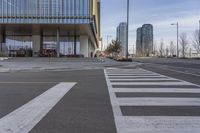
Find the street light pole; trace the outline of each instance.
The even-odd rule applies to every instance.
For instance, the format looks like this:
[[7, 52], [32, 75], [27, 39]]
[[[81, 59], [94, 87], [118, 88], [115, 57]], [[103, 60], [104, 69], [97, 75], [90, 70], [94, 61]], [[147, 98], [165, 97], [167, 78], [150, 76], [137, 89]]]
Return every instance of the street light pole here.
[[179, 58], [179, 23], [177, 22], [178, 23], [174, 23], [170, 25], [176, 25], [177, 27], [177, 58]]
[[127, 44], [126, 49], [126, 59], [128, 59], [128, 51], [129, 37], [129, 0], [127, 0], [127, 36], [125, 37], [127, 37], [126, 41], [127, 39], [127, 43], [126, 46]]
[[179, 23], [177, 21], [177, 58], [179, 58]]
[[200, 19], [199, 21], [199, 47], [200, 45]]

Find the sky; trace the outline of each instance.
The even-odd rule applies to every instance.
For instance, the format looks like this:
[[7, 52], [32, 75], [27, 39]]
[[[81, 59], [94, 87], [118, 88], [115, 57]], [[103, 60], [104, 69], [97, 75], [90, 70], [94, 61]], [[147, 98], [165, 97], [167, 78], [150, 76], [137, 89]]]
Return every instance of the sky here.
[[[199, 27], [200, 13], [200, 0], [130, 0], [130, 9], [129, 42], [129, 50], [132, 51], [136, 41], [136, 32], [137, 28], [142, 26], [144, 24], [152, 24], [154, 27], [154, 39], [157, 44], [157, 46], [162, 39], [165, 43], [165, 45], [168, 45], [170, 41], [174, 41], [176, 44], [176, 27], [170, 24], [173, 23], [179, 22], [180, 33], [187, 33], [188, 37], [191, 43], [193, 33]], [[101, 34], [103, 41], [104, 47], [107, 43], [107, 35], [111, 36], [113, 37], [109, 37], [109, 43], [112, 39], [116, 39], [116, 28], [120, 22], [126, 22], [126, 0], [101, 0]]]

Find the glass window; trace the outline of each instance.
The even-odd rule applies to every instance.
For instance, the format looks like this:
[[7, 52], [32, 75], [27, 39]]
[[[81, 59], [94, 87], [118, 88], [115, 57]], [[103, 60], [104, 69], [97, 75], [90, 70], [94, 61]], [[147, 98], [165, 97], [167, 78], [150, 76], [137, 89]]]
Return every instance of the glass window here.
[[[32, 51], [31, 52], [32, 46], [32, 41], [31, 36], [7, 36], [6, 39], [6, 45], [8, 49], [9, 53], [14, 52], [16, 52], [14, 53], [19, 55], [17, 56], [26, 56], [31, 55]], [[31, 53], [28, 53], [29, 52]]]
[[2, 23], [2, 1], [4, 0], [0, 0], [0, 23]]
[[[21, 23], [84, 23], [88, 22], [88, 19], [82, 17], [85, 17], [89, 15], [89, 12], [90, 0], [0, 0], [0, 16], [4, 16], [4, 22], [12, 22]], [[7, 14], [8, 15], [8, 19], [6, 19]]]
[[6, 17], [7, 9], [7, 5], [5, 0], [3, 0], [3, 9], [4, 17]]

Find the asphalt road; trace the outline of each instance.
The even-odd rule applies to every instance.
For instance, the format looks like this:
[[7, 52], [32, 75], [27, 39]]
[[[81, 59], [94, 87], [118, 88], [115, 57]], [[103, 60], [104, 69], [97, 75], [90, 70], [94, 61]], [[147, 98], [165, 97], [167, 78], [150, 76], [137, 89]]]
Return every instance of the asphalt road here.
[[[11, 117], [20, 112], [26, 110], [20, 108], [30, 104], [33, 98], [44, 97], [44, 93], [54, 89], [57, 96], [56, 86], [61, 83], [76, 83], [51, 109], [37, 122], [33, 120], [34, 125], [30, 132], [33, 133], [92, 133], [121, 133], [161, 133], [180, 133], [193, 131], [193, 133], [199, 133], [200, 115], [200, 91], [199, 62], [195, 60], [186, 62], [182, 60], [160, 59], [137, 59], [138, 62], [144, 62], [136, 67], [132, 67], [135, 65], [120, 65], [120, 67], [113, 66], [112, 68], [92, 70], [57, 71], [23, 72], [12, 72], [0, 73], [0, 132], [2, 127], [2, 119]], [[21, 117], [23, 119], [34, 116], [34, 106], [30, 106], [27, 114]], [[48, 99], [43, 100], [44, 103], [58, 100], [53, 96], [49, 96]], [[11, 132], [11, 129], [7, 129], [5, 133]], [[38, 112], [44, 113], [39, 107]], [[20, 124], [23, 124], [27, 122], [19, 121]], [[14, 125], [7, 125], [12, 127]]]
[[[200, 86], [196, 84], [191, 83], [184, 80], [180, 80], [178, 79], [183, 76], [176, 72], [171, 73], [158, 68], [151, 69], [151, 71], [144, 69], [139, 68], [135, 69], [119, 68], [110, 68], [112, 69], [107, 69], [105, 73], [107, 81], [109, 93], [111, 98], [111, 102], [113, 109], [117, 131], [121, 133], [187, 133], [192, 131], [194, 133], [199, 133], [200, 129], [199, 124], [200, 126]], [[187, 79], [195, 82], [194, 79], [187, 78]], [[174, 78], [178, 76], [179, 78]], [[199, 81], [195, 81], [199, 83]]]
[[148, 70], [169, 76], [184, 80], [186, 80], [186, 81], [198, 84], [200, 84], [200, 60], [194, 59], [175, 59], [157, 58], [136, 58], [133, 60], [142, 63], [142, 64], [140, 67]]
[[157, 64], [170, 66], [177, 67], [189, 68], [194, 69], [200, 69], [200, 59], [184, 59], [168, 58], [134, 58], [134, 61], [136, 61], [144, 63], [148, 63]]
[[1, 118], [6, 115], [23, 105], [44, 92], [53, 86], [61, 82], [78, 82], [54, 107], [31, 131], [31, 133], [67, 133], [65, 132], [74, 133], [114, 133], [116, 132], [113, 115], [108, 92], [103, 71], [104, 70], [90, 70], [88, 71], [81, 71], [59, 72], [46, 72], [28, 73], [30, 72], [22, 73], [0, 73], [0, 116]]

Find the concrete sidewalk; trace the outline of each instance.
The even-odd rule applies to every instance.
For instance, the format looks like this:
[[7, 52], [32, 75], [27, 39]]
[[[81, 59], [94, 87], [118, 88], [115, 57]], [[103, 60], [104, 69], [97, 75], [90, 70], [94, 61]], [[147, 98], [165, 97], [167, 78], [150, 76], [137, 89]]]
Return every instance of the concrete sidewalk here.
[[0, 61], [8, 60], [10, 58], [6, 57], [0, 57]]
[[129, 66], [133, 67], [140, 63], [124, 62], [117, 62], [113, 60], [107, 59], [86, 58], [10, 58], [12, 59], [5, 60], [0, 62], [0, 72], [4, 72], [23, 71], [35, 71], [33, 72], [40, 71], [60, 71], [79, 70], [99, 69], [103, 69], [106, 67], [118, 67]]

